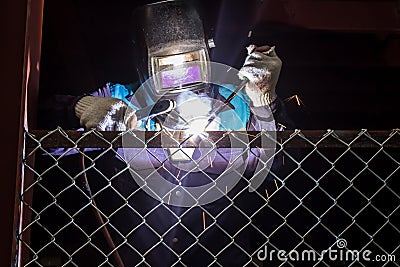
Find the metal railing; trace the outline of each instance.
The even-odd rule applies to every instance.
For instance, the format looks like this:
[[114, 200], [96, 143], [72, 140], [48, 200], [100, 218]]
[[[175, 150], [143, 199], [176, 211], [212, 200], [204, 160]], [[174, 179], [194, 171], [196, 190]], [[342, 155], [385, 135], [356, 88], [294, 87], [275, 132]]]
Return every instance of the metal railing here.
[[[135, 174], [135, 155], [128, 160], [118, 151], [123, 147], [152, 153], [152, 149], [166, 149], [162, 132], [104, 132], [92, 131], [84, 132], [56, 129], [52, 131], [34, 131], [25, 133], [24, 174], [20, 194], [21, 225], [17, 235], [20, 246], [20, 266], [208, 266], [371, 266], [399, 266], [400, 230], [400, 130], [386, 131], [279, 131], [265, 149], [275, 149], [273, 163], [266, 178], [254, 192], [250, 192], [251, 177], [246, 170], [237, 184], [225, 192], [222, 197], [212, 203], [180, 207], [170, 204], [172, 194], [179, 194], [174, 188], [158, 199], [150, 196], [144, 190], [145, 185], [137, 184], [132, 178]], [[211, 152], [231, 147], [230, 138], [237, 136], [237, 132], [210, 132], [207, 138]], [[260, 148], [262, 138], [272, 136], [267, 132], [245, 132], [248, 139], [243, 155]], [[157, 162], [156, 172], [178, 179], [179, 173], [171, 172], [170, 156]], [[174, 147], [182, 150], [197, 146], [180, 138]], [[204, 176], [211, 176], [207, 171], [199, 170]], [[124, 138], [138, 141], [125, 143]]]

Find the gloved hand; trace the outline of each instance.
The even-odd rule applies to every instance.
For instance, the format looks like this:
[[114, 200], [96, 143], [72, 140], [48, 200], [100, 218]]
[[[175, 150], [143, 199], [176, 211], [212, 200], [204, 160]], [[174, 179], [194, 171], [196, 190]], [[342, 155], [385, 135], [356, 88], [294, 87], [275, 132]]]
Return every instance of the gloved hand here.
[[75, 114], [80, 120], [80, 124], [86, 129], [96, 128], [101, 131], [124, 131], [128, 129], [134, 130], [137, 119], [134, 110], [127, 105], [124, 101], [116, 98], [110, 98], [89, 96], [85, 96], [79, 100], [75, 106]]
[[277, 97], [275, 89], [279, 76], [282, 64], [282, 62], [276, 54], [275, 51], [275, 47], [264, 46], [258, 47], [254, 45], [250, 45], [247, 49], [248, 53], [243, 66], [238, 73], [239, 78], [243, 80], [248, 78], [249, 82], [246, 86], [246, 92], [252, 102], [252, 106], [258, 107], [271, 104]]

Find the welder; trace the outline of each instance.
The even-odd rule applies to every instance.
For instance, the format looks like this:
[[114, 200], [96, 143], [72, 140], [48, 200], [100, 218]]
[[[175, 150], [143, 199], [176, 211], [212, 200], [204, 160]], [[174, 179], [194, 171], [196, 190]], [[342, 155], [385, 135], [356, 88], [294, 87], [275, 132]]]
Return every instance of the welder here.
[[[205, 158], [197, 149], [149, 149], [143, 150], [128, 149], [116, 156], [112, 151], [102, 154], [96, 161], [96, 171], [89, 176], [90, 186], [98, 207], [105, 216], [109, 217], [112, 239], [118, 254], [125, 266], [133, 266], [143, 261], [152, 266], [168, 266], [180, 261], [189, 266], [206, 266], [215, 261], [224, 266], [242, 266], [252, 261], [252, 253], [255, 249], [252, 239], [252, 225], [248, 215], [240, 214], [235, 206], [246, 210], [246, 206], [256, 205], [249, 210], [255, 210], [264, 203], [257, 196], [246, 199], [243, 192], [254, 172], [259, 154], [247, 151], [242, 159], [232, 163], [237, 151], [230, 149], [220, 150], [203, 166]], [[209, 58], [209, 44], [205, 35], [201, 18], [195, 8], [186, 1], [164, 1], [141, 6], [134, 13], [134, 48], [140, 82], [129, 84], [108, 83], [97, 91], [77, 97], [67, 97], [62, 101], [68, 113], [66, 117], [69, 129], [126, 130], [187, 130], [192, 136], [194, 126], [200, 127], [199, 133], [216, 130], [279, 130], [276, 119], [285, 117], [283, 104], [275, 92], [282, 63], [275, 51], [275, 47], [249, 44], [246, 58], [242, 67], [235, 75], [239, 82], [235, 85], [222, 83], [210, 85], [214, 81], [212, 69], [214, 65]], [[164, 179], [178, 186], [197, 186], [206, 184], [218, 179], [221, 173], [227, 174], [238, 172], [240, 163], [243, 168], [244, 181], [233, 185], [227, 192], [231, 198], [222, 197], [199, 205], [198, 199], [191, 203], [184, 203], [186, 189], [164, 190], [162, 195], [143, 190], [145, 184]], [[149, 115], [138, 119], [137, 112], [162, 101], [172, 104], [164, 110], [148, 109]], [[152, 112], [160, 112], [159, 116], [150, 116]], [[241, 85], [243, 90], [234, 90]], [[138, 179], [142, 179], [143, 184], [138, 183]]]

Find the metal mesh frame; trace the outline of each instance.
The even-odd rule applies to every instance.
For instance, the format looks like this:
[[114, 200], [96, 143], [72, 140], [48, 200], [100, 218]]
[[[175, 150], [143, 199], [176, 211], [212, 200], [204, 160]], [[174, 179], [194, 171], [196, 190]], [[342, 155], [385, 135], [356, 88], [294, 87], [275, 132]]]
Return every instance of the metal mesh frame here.
[[[125, 208], [143, 219], [143, 212], [135, 209], [125, 201], [111, 213], [106, 213], [96, 205], [95, 198], [105, 190], [112, 190], [123, 200], [128, 198], [113, 188], [113, 180], [126, 171], [129, 166], [110, 176], [101, 172], [96, 164], [107, 153], [116, 154], [125, 134], [135, 138], [135, 132], [99, 132], [95, 130], [85, 132], [65, 131], [59, 128], [52, 131], [34, 131], [25, 133], [25, 148], [23, 158], [24, 177], [19, 197], [20, 209], [23, 215], [17, 237], [20, 244], [21, 266], [83, 266], [89, 255], [91, 266], [118, 266], [117, 251], [124, 247], [143, 257], [136, 265], [150, 265], [147, 258], [155, 246], [161, 245], [177, 257], [173, 265], [186, 267], [185, 256], [194, 244], [210, 257], [208, 265], [223, 266], [223, 252], [232, 245], [248, 257], [246, 264], [264, 266], [256, 257], [257, 252], [266, 247], [278, 250], [313, 250], [318, 256], [323, 249], [334, 248], [339, 239], [347, 239], [348, 245], [345, 249], [370, 250], [377, 254], [399, 256], [400, 238], [399, 222], [400, 192], [399, 172], [400, 166], [400, 130], [386, 131], [296, 131], [277, 132], [275, 161], [279, 161], [280, 167], [271, 171], [269, 177], [260, 189], [253, 193], [260, 205], [246, 211], [237, 201], [248, 188], [248, 180], [243, 178], [241, 187], [234, 193], [225, 195], [226, 205], [216, 213], [202, 206], [189, 208], [179, 216], [172, 212], [168, 203], [160, 202], [147, 210], [144, 217], [150, 216], [155, 210], [163, 208], [176, 218], [176, 223], [169, 227], [182, 227], [194, 241], [185, 251], [176, 252], [164, 242], [167, 236], [155, 230], [144, 220], [126, 233], [122, 233], [111, 221], [111, 216]], [[140, 227], [147, 227], [160, 240], [145, 251], [140, 251], [125, 240]], [[343, 262], [324, 258], [302, 264], [306, 266], [366, 266], [370, 263], [357, 260]], [[200, 242], [210, 228], [217, 229], [226, 240], [217, 251]], [[63, 162], [71, 157], [66, 154], [55, 156], [50, 153], [50, 148], [65, 147], [87, 161], [84, 165], [69, 165]], [[93, 171], [103, 178], [102, 189], [89, 192], [82, 175]], [[204, 230], [195, 234], [183, 221], [185, 216], [194, 210], [198, 210], [202, 216], [197, 220]], [[216, 148], [229, 146], [225, 139], [236, 132], [216, 132], [210, 138]], [[244, 249], [237, 239], [248, 231], [257, 236], [251, 251]], [[160, 147], [160, 132], [147, 132], [145, 148]], [[225, 228], [218, 220], [228, 212], [236, 217], [238, 228]], [[260, 137], [269, 134], [266, 132], [247, 132], [250, 140], [249, 147], [257, 147]], [[300, 266], [299, 262], [290, 260], [283, 262], [275, 259], [271, 266]], [[374, 266], [399, 266], [398, 261], [375, 262]], [[89, 147], [102, 148], [94, 156], [81, 150]], [[111, 245], [107, 243], [107, 233], [121, 237]], [[139, 188], [129, 193], [128, 197], [139, 192]], [[262, 220], [269, 220], [264, 224], [253, 223]], [[94, 213], [101, 216], [96, 221]]]

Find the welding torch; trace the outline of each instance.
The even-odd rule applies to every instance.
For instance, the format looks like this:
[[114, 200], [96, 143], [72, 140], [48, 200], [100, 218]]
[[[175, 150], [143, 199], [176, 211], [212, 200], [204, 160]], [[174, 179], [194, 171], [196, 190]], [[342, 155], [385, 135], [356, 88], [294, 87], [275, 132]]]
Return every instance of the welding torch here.
[[216, 119], [219, 114], [230, 102], [246, 85], [249, 80], [245, 77], [235, 90], [228, 96], [221, 106], [218, 107], [213, 113], [209, 119], [207, 124], [204, 128], [205, 131], [209, 125]]
[[[213, 113], [208, 121], [207, 125], [204, 128], [205, 131], [209, 125], [213, 122], [218, 115], [230, 102], [246, 85], [249, 81], [250, 80], [246, 77], [241, 78], [243, 79], [241, 83], [238, 86], [226, 99], [221, 106], [218, 107]], [[251, 46], [247, 47], [248, 53], [249, 55], [254, 52], [254, 51], [263, 53], [267, 55], [268, 55], [274, 51], [275, 47], [275, 46], [269, 47], [271, 46], [266, 45], [259, 47], [258, 47], [254, 45], [249, 45]]]

